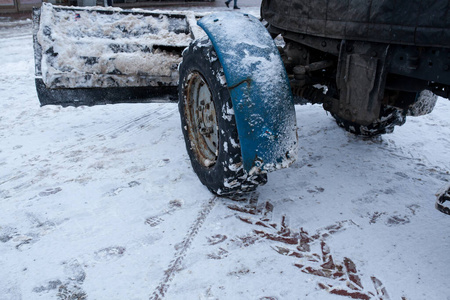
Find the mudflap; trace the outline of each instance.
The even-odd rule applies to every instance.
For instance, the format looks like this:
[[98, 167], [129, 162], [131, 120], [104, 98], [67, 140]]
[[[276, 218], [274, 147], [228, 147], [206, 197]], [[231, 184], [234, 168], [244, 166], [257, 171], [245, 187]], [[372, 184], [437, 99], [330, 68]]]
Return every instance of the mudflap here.
[[200, 34], [204, 34], [196, 23], [197, 16], [192, 12], [157, 12], [134, 9], [126, 10], [115, 8], [54, 6], [44, 2], [41, 8], [33, 10], [33, 34], [35, 65], [35, 79], [37, 92], [41, 105], [55, 105], [70, 106], [146, 102], [177, 102], [178, 65], [182, 58], [181, 52]]
[[298, 147], [296, 118], [292, 93], [286, 72], [276, 45], [268, 32], [258, 19], [250, 15], [232, 12], [222, 12], [209, 15], [201, 19], [198, 24], [206, 32], [213, 44], [223, 68], [232, 100], [242, 154], [244, 169], [251, 174], [253, 173], [266, 172], [287, 167], [297, 159]]

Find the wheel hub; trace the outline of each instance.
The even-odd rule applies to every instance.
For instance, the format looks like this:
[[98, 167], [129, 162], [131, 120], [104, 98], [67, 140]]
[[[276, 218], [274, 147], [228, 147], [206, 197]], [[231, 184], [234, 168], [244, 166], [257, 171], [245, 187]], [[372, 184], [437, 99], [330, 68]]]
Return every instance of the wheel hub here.
[[196, 154], [199, 163], [206, 167], [210, 167], [216, 163], [218, 152], [218, 126], [215, 107], [212, 95], [207, 83], [198, 72], [192, 72], [187, 81], [185, 91], [187, 107], [186, 108], [187, 125], [192, 148]]

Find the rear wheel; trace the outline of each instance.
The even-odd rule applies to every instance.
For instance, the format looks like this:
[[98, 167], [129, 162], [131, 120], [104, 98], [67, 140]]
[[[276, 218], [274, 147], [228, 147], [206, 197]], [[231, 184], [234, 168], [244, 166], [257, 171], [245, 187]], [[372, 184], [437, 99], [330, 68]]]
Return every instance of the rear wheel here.
[[[406, 116], [420, 116], [432, 113], [438, 97], [431, 92], [426, 90], [419, 93], [385, 90], [385, 100], [387, 104], [383, 104], [381, 108], [379, 119], [368, 125], [363, 125], [343, 119], [333, 114], [333, 116], [339, 126], [354, 134], [370, 137], [393, 132], [395, 127], [403, 125], [406, 120]], [[402, 107], [402, 109], [396, 107]]]
[[379, 118], [371, 124], [367, 125], [363, 125], [343, 119], [333, 114], [332, 115], [335, 119], [337, 124], [344, 129], [349, 132], [358, 135], [364, 136], [371, 137], [393, 132], [395, 126], [400, 126], [404, 124], [406, 120], [406, 115], [404, 111], [393, 107], [386, 106], [382, 106]]
[[206, 38], [195, 40], [183, 54], [183, 60], [180, 66], [179, 95], [179, 108], [183, 132], [187, 150], [194, 170], [201, 182], [212, 192], [219, 195], [230, 195], [253, 191], [259, 185], [267, 182], [267, 174], [257, 174], [249, 175], [243, 168], [241, 152], [232, 103], [221, 64], [210, 41]]
[[446, 214], [450, 215], [450, 184], [449, 186], [443, 189], [442, 190], [442, 191], [438, 193], [438, 197], [436, 203], [436, 208], [440, 211]]

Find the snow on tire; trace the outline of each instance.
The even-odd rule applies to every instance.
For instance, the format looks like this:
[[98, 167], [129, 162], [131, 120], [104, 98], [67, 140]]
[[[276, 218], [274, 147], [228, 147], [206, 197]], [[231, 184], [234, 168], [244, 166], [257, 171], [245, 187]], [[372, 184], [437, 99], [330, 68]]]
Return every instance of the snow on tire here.
[[393, 132], [395, 126], [400, 126], [404, 124], [406, 120], [406, 116], [403, 111], [395, 108], [387, 106], [382, 106], [379, 119], [371, 124], [367, 125], [363, 125], [343, 119], [333, 114], [332, 115], [335, 119], [337, 124], [344, 129], [349, 132], [358, 135], [364, 136], [371, 137]]
[[446, 214], [450, 215], [450, 185], [449, 185], [445, 187], [437, 194], [437, 199], [435, 207], [440, 211]]
[[430, 91], [429, 90], [425, 90], [420, 93], [419, 93], [417, 98], [415, 102], [408, 109], [408, 116], [421, 116], [426, 115], [432, 112], [436, 104], [437, 100], [438, 97]]
[[241, 151], [231, 98], [226, 83], [222, 67], [212, 44], [208, 38], [204, 37], [193, 42], [183, 53], [183, 60], [179, 68], [180, 75], [179, 86], [179, 107], [182, 129], [188, 154], [193, 168], [199, 179], [209, 190], [218, 195], [230, 195], [253, 191], [259, 185], [267, 182], [267, 174], [257, 174], [250, 176], [243, 168]]

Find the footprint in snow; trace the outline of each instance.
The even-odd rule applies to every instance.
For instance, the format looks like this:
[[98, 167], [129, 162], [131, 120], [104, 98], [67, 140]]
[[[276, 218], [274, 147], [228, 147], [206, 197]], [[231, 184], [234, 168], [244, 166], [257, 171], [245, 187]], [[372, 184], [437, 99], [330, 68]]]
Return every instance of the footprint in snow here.
[[126, 248], [124, 247], [118, 246], [114, 246], [112, 247], [108, 247], [95, 252], [95, 256], [97, 260], [102, 261], [107, 261], [114, 260], [118, 259], [124, 255]]
[[156, 217], [151, 217], [146, 219], [145, 224], [152, 226], [150, 227], [155, 227], [162, 223], [164, 220], [162, 218]]
[[403, 216], [395, 215], [390, 217], [389, 217], [387, 221], [386, 220], [386, 225], [388, 226], [392, 226], [403, 225], [409, 223], [410, 223], [410, 219], [406, 216]]
[[227, 239], [227, 236], [225, 235], [218, 234], [210, 237], [207, 237], [207, 241], [209, 245], [216, 245], [223, 242]]
[[47, 189], [46, 190], [39, 193], [40, 198], [41, 197], [44, 197], [52, 195], [57, 193], [63, 190], [59, 187], [55, 188], [51, 188]]

